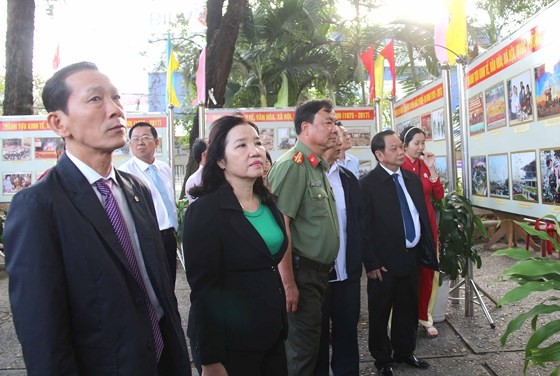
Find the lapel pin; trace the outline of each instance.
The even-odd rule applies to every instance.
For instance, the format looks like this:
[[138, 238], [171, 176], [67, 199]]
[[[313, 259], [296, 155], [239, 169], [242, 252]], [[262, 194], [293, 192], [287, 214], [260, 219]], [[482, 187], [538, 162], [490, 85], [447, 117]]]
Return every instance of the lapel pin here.
[[138, 196], [135, 195], [134, 197], [134, 201], [137, 202], [139, 202], [140, 201], [138, 197]]

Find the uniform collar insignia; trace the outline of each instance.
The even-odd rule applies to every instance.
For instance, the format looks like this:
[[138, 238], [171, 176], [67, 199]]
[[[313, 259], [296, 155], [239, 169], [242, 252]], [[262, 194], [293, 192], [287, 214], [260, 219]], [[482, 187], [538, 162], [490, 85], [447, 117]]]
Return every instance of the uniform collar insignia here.
[[312, 167], [315, 167], [320, 163], [320, 159], [315, 156], [314, 154], [309, 154], [307, 158], [309, 161]]

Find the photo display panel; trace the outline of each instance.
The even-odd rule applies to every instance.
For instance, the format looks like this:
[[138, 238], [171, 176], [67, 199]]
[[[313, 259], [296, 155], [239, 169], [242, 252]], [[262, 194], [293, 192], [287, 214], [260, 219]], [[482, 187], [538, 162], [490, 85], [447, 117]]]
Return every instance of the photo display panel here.
[[[560, 209], [560, 41], [555, 32], [556, 15], [560, 12], [560, 3], [555, 3], [540, 13], [514, 33], [472, 61], [467, 67], [467, 97], [469, 101], [469, 140], [470, 172], [473, 204], [480, 207], [536, 218], [549, 214], [559, 215]], [[480, 116], [481, 106], [485, 116]]]
[[[261, 140], [274, 161], [280, 156], [294, 146], [297, 140], [297, 136], [294, 124], [294, 114], [295, 108], [250, 108], [246, 109], [206, 109], [204, 137], [208, 137], [212, 123], [224, 115], [242, 115], [248, 120], [256, 124], [259, 129]], [[371, 139], [375, 134], [375, 127], [374, 110], [370, 107], [340, 108], [335, 107], [336, 116], [349, 133], [352, 148], [346, 152], [356, 157], [360, 163], [359, 171], [362, 176], [375, 166], [376, 162], [370, 148]]]
[[[0, 173], [2, 177], [2, 189], [0, 193], [0, 202], [9, 202], [14, 194], [36, 182], [44, 173], [56, 164], [56, 145], [59, 138], [50, 128], [46, 121], [46, 116], [0, 116], [0, 144], [2, 156], [2, 161], [0, 165]], [[148, 122], [156, 128], [161, 143], [156, 153], [156, 158], [167, 162], [169, 158], [168, 144], [167, 117], [165, 113], [150, 113], [148, 114], [133, 114], [127, 115], [127, 128], [132, 127], [135, 123], [143, 121]], [[117, 167], [128, 160], [131, 156], [128, 143], [113, 152], [113, 164]]]

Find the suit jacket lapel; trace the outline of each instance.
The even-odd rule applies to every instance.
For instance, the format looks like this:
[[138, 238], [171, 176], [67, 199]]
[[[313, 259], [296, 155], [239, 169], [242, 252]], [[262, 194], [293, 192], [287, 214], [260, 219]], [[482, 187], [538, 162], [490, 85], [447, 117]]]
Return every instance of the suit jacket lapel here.
[[137, 189], [137, 186], [132, 185], [130, 181], [117, 170], [115, 170], [116, 178], [123, 191], [124, 196], [134, 221], [135, 226], [144, 263], [154, 289], [156, 288], [156, 281], [160, 279], [154, 277], [160, 275], [160, 271], [158, 267], [160, 264], [157, 259], [157, 254], [156, 250], [158, 246], [157, 241], [161, 239], [154, 239], [151, 234], [159, 234], [159, 231], [154, 231], [154, 226], [159, 230], [156, 223], [149, 222], [150, 217], [145, 215], [149, 212], [146, 209], [147, 202], [145, 197], [141, 191]]
[[250, 222], [244, 216], [242, 209], [233, 192], [230, 187], [225, 186], [220, 187], [220, 205], [221, 209], [232, 210], [231, 219], [231, 224], [233, 228], [241, 237], [245, 239], [262, 253], [268, 257], [273, 258], [266, 244], [258, 232]]
[[68, 196], [78, 211], [82, 213], [84, 219], [89, 222], [95, 229], [101, 239], [107, 244], [107, 248], [111, 251], [126, 269], [132, 274], [119, 241], [107, 215], [93, 188], [84, 176], [64, 153], [54, 168], [62, 186], [68, 192]]

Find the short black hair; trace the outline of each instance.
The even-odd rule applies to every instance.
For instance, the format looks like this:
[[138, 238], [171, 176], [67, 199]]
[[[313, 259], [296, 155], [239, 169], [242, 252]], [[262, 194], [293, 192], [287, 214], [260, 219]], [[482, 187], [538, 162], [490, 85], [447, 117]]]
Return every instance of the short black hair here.
[[377, 161], [379, 161], [379, 160], [375, 153], [378, 150], [384, 151], [385, 149], [385, 137], [388, 136], [396, 134], [393, 130], [386, 130], [376, 134], [373, 138], [371, 142], [371, 150]]
[[207, 150], [207, 143], [205, 139], [197, 138], [194, 142], [192, 148], [194, 159], [199, 165], [200, 163], [202, 158], [202, 154]]
[[68, 99], [70, 95], [70, 90], [66, 84], [66, 79], [74, 73], [86, 70], [98, 70], [97, 66], [93, 63], [84, 61], [67, 66], [56, 72], [46, 83], [43, 89], [42, 96], [43, 103], [47, 112], [51, 112], [60, 110], [67, 114]]
[[333, 110], [333, 105], [331, 101], [326, 99], [319, 100], [315, 99], [301, 103], [297, 106], [295, 112], [294, 119], [294, 123], [297, 136], [300, 134], [302, 130], [301, 126], [303, 122], [313, 123], [314, 118], [316, 113], [324, 109], [330, 112]]
[[130, 128], [129, 133], [129, 139], [130, 137], [131, 139], [133, 130], [138, 127], [149, 127], [152, 135], [155, 138], [153, 139], [158, 139], [158, 134], [156, 129], [150, 123], [146, 122], [137, 122]]

